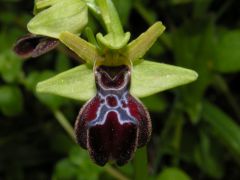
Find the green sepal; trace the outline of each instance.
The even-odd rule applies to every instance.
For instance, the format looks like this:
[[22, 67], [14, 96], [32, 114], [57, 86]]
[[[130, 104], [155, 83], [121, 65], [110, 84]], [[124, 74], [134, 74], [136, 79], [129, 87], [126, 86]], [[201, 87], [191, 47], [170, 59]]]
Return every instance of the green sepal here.
[[[55, 3], [50, 7], [38, 13], [27, 25], [28, 29], [31, 33], [50, 37], [57, 38], [57, 40], [61, 32], [68, 31], [75, 34], [80, 34], [82, 30], [86, 25], [88, 21], [88, 9], [86, 3], [81, 0], [64, 0], [62, 1], [58, 1]], [[44, 6], [40, 6], [40, 7], [44, 7], [47, 5], [42, 5]]]
[[[197, 78], [197, 73], [191, 70], [175, 66], [160, 63], [145, 61], [140, 63], [133, 67], [132, 72], [132, 80], [131, 93], [138, 97], [145, 97], [158, 92], [162, 91], [181, 85], [186, 84], [193, 81]], [[80, 66], [64, 72], [54, 77], [37, 84], [37, 92], [50, 93], [66, 97], [84, 101], [89, 99], [94, 96], [96, 91], [95, 86], [94, 76], [91, 67], [87, 65], [80, 65]]]
[[61, 96], [68, 98], [84, 101], [88, 100], [96, 94], [95, 91], [95, 84], [93, 72], [92, 67], [87, 65], [88, 64], [84, 64], [76, 67], [67, 71], [65, 71], [53, 77], [41, 82], [37, 84], [36, 91], [39, 93], [49, 93]]
[[166, 64], [162, 63], [158, 63], [144, 60], [146, 61], [140, 62], [141, 63], [135, 65], [132, 70], [132, 74], [131, 93], [136, 96], [139, 97], [145, 97], [165, 90], [189, 83], [197, 79], [198, 75], [195, 71], [176, 66]]

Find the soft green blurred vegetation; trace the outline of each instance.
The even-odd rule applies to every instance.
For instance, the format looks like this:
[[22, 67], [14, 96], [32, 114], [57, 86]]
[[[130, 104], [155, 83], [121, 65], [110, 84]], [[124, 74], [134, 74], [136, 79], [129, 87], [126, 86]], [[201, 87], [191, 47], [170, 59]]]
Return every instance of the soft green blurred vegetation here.
[[[136, 37], [156, 21], [161, 20], [167, 29], [160, 39], [148, 53], [146, 58], [193, 69], [199, 73], [199, 79], [194, 83], [142, 99], [151, 114], [153, 125], [152, 139], [148, 145], [148, 163], [149, 179], [169, 180], [208, 179], [227, 179], [231, 180], [240, 179], [240, 93], [240, 15], [239, 10], [240, 4], [239, 0], [114, 0], [120, 15], [124, 28], [132, 33], [132, 38]], [[138, 172], [134, 172], [133, 162], [123, 167], [110, 167], [100, 168], [91, 162], [86, 152], [78, 147], [73, 140], [71, 134], [71, 127], [64, 126], [62, 120], [66, 118], [73, 125], [79, 110], [83, 103], [48, 95], [39, 95], [35, 93], [36, 83], [53, 75], [68, 69], [79, 64], [79, 62], [70, 57], [65, 49], [61, 47], [39, 58], [24, 60], [17, 57], [12, 51], [13, 45], [19, 37], [27, 33], [26, 24], [32, 18], [33, 0], [0, 0], [0, 7], [0, 161], [0, 179], [13, 180], [43, 180], [47, 179], [62, 180], [72, 180], [119, 179], [139, 177]], [[102, 30], [92, 16], [89, 23], [96, 33]]]

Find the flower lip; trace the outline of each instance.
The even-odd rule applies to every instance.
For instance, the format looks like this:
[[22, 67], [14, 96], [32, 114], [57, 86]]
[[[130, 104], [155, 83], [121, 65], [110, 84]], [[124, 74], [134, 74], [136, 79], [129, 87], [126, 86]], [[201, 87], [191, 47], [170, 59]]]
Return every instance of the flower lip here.
[[97, 95], [94, 97], [83, 106], [80, 112], [75, 125], [75, 129], [77, 140], [82, 147], [88, 150], [89, 154], [96, 163], [101, 166], [105, 165], [108, 161], [113, 160], [118, 165], [123, 165], [131, 159], [136, 149], [137, 148], [146, 144], [151, 134], [151, 123], [149, 115], [147, 111], [141, 102], [133, 97], [129, 92], [131, 76], [130, 68], [124, 65], [117, 67], [112, 67], [100, 66], [95, 69], [95, 77], [97, 89]]

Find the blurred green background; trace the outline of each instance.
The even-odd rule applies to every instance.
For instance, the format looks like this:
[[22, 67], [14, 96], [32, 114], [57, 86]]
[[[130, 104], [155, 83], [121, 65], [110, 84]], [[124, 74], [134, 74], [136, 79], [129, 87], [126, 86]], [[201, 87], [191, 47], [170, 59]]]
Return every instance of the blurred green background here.
[[[166, 27], [166, 31], [146, 55], [146, 59], [157, 59], [158, 61], [193, 69], [199, 73], [199, 77], [197, 81], [191, 84], [151, 96], [142, 100], [149, 110], [152, 118], [153, 128], [152, 138], [148, 145], [148, 179], [168, 180], [209, 179], [221, 179], [236, 180], [240, 179], [240, 85], [240, 1], [234, 0], [114, 0], [125, 29], [132, 33], [132, 38], [136, 37], [156, 21], [160, 19]], [[80, 149], [62, 126], [61, 122], [66, 119], [73, 125], [79, 110], [83, 103], [50, 95], [39, 95], [35, 93], [36, 83], [53, 75], [80, 64], [74, 59], [61, 47], [45, 55], [35, 59], [22, 60], [12, 52], [13, 45], [19, 37], [27, 33], [26, 24], [32, 18], [33, 0], [0, 0], [0, 180], [44, 180], [49, 179], [62, 180], [127, 179], [137, 179], [134, 163], [130, 163], [123, 167], [113, 167], [109, 165], [105, 168], [101, 168], [92, 163], [86, 152]], [[102, 30], [92, 16], [89, 22], [95, 33]]]

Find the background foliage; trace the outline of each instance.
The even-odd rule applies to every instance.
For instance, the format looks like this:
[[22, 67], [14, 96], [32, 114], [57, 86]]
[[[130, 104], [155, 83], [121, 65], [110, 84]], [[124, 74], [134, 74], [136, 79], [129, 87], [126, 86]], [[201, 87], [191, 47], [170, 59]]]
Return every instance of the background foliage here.
[[[240, 179], [240, 97], [239, 93], [240, 63], [240, 15], [239, 11], [240, 3], [236, 0], [140, 0], [114, 0], [125, 28], [132, 33], [132, 38], [136, 37], [145, 30], [157, 20], [162, 20], [167, 30], [147, 55], [147, 59], [157, 59], [161, 62], [177, 65], [193, 69], [199, 73], [199, 79], [194, 83], [152, 96], [143, 99], [151, 114], [153, 125], [153, 135], [148, 147], [148, 163], [149, 179], [169, 180], [176, 179], [182, 180], [189, 179]], [[66, 118], [73, 124], [79, 109], [83, 103], [48, 95], [39, 95], [35, 93], [35, 86], [38, 81], [42, 80], [79, 64], [74, 58], [70, 57], [67, 51], [62, 47], [39, 58], [24, 61], [15, 56], [12, 51], [12, 46], [18, 38], [26, 33], [26, 25], [32, 16], [33, 0], [1, 0], [0, 5], [0, 141], [0, 179], [65, 179], [116, 179], [133, 178], [137, 179], [139, 172], [133, 172], [137, 162], [130, 163], [122, 168], [116, 167], [116, 172], [109, 166], [101, 169], [92, 163], [85, 151], [81, 150], [61, 126], [62, 120]], [[95, 32], [103, 31], [91, 16], [90, 23]]]

